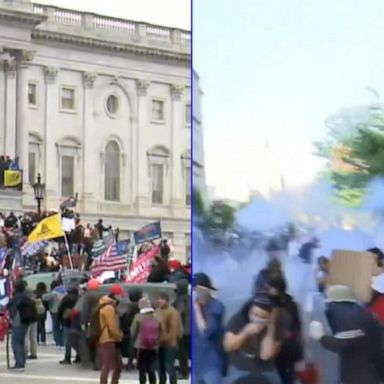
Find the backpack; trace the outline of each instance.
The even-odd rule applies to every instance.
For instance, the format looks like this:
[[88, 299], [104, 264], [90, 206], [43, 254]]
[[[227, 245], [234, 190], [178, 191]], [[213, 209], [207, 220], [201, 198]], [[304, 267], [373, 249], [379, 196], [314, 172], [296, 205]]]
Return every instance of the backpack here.
[[28, 325], [37, 321], [38, 316], [37, 309], [35, 301], [29, 298], [24, 300], [19, 304], [18, 309], [21, 324]]
[[37, 313], [39, 315], [45, 315], [46, 311], [46, 308], [45, 308], [41, 299], [36, 299], [36, 303]]
[[139, 338], [139, 344], [141, 348], [151, 350], [156, 349], [159, 343], [160, 337], [160, 324], [156, 319], [152, 318], [145, 318], [140, 321]]
[[105, 303], [100, 305], [98, 305], [92, 315], [89, 327], [88, 334], [89, 335], [87, 335], [91, 345], [95, 345], [99, 343], [98, 342], [100, 338], [102, 333], [106, 328], [106, 327], [101, 328], [101, 315], [101, 309], [108, 305], [113, 305], [110, 303]]

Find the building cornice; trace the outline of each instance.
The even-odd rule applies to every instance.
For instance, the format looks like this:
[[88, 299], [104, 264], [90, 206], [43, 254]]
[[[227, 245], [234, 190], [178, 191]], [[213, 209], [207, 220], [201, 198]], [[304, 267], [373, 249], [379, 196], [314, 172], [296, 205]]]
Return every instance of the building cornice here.
[[32, 26], [36, 26], [46, 20], [48, 18], [44, 15], [40, 15], [23, 11], [17, 10], [13, 10], [4, 8], [0, 8], [0, 20], [4, 20], [10, 22], [17, 22], [27, 24]]
[[190, 64], [190, 53], [174, 52], [159, 48], [155, 48], [135, 45], [133, 44], [127, 44], [107, 41], [90, 37], [80, 36], [64, 33], [50, 31], [34, 30], [32, 33], [32, 40], [44, 40], [54, 42], [60, 42], [66, 44], [71, 44], [81, 46], [85, 46], [103, 50], [116, 52], [124, 54], [132, 54], [180, 62], [187, 64]]

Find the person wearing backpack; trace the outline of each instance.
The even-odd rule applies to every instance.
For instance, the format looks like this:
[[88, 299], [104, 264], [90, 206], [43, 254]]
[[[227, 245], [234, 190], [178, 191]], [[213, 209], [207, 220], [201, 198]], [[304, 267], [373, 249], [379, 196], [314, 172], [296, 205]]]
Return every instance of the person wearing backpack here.
[[110, 287], [109, 295], [101, 298], [95, 316], [96, 323], [91, 325], [93, 335], [97, 335], [99, 354], [101, 366], [100, 384], [108, 384], [108, 378], [110, 373], [112, 373], [112, 377], [111, 384], [118, 384], [122, 368], [122, 360], [119, 345], [121, 343], [123, 335], [119, 325], [119, 315], [117, 310], [117, 306], [119, 302], [119, 298], [126, 295], [123, 289], [119, 284], [115, 284]]
[[139, 384], [146, 384], [148, 375], [149, 384], [156, 384], [156, 367], [159, 345], [162, 333], [162, 326], [159, 320], [155, 318], [153, 309], [150, 302], [147, 298], [144, 298], [139, 301], [140, 312], [134, 317], [131, 328], [131, 334], [134, 341], [138, 359], [139, 379]]
[[157, 302], [157, 308], [155, 312], [156, 318], [160, 320], [165, 331], [160, 343], [159, 356], [159, 379], [160, 384], [166, 384], [167, 380], [167, 374], [169, 375], [169, 384], [177, 384], [177, 376], [175, 366], [175, 361], [177, 357], [178, 349], [178, 339], [180, 336], [181, 321], [180, 316], [176, 309], [170, 305], [170, 296], [165, 292], [160, 292]]
[[25, 339], [29, 325], [36, 320], [36, 309], [35, 304], [31, 299], [26, 292], [27, 284], [22, 279], [15, 281], [14, 288], [14, 294], [8, 305], [8, 308], [10, 313], [12, 338], [11, 337], [11, 342], [15, 360], [15, 365], [12, 369], [18, 372], [24, 372], [26, 360], [25, 347]]

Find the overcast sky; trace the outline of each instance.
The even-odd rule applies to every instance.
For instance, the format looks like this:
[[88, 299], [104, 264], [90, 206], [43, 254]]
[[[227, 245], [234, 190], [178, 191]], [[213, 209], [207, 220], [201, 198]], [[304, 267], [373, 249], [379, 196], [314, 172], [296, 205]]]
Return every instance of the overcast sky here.
[[190, 30], [191, 7], [190, 0], [33, 0], [34, 3], [38, 3], [89, 12], [138, 21], [143, 21], [161, 25]]
[[380, 0], [208, 0], [194, 0], [194, 65], [200, 75], [204, 93], [203, 106], [205, 134], [207, 179], [209, 184], [215, 186], [219, 196], [241, 199], [246, 199], [250, 187], [254, 188], [264, 182], [269, 164], [261, 148], [268, 139], [275, 162], [271, 167], [279, 167], [289, 185], [299, 185], [313, 180], [322, 165], [318, 158], [313, 155], [313, 141], [321, 139], [326, 135], [324, 120], [342, 108], [371, 103], [374, 99], [365, 87], [372, 86], [384, 97], [384, 1]]

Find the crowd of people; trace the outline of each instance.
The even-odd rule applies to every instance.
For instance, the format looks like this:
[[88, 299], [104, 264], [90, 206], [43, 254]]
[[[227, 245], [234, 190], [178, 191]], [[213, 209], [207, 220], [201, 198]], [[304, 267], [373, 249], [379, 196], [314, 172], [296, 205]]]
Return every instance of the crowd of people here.
[[[193, 275], [193, 322], [194, 330], [193, 337], [194, 354], [193, 375], [197, 384], [272, 384], [319, 383], [319, 370], [312, 364], [305, 364], [308, 344], [301, 311], [294, 299], [287, 291], [287, 283], [276, 246], [267, 247], [268, 263], [255, 277], [251, 298], [226, 322], [225, 304], [217, 298], [217, 293], [209, 276], [203, 273]], [[331, 332], [327, 333], [323, 322], [313, 320], [309, 324], [309, 338], [320, 344], [322, 348], [337, 355], [340, 365], [338, 381], [344, 384], [378, 384], [384, 381], [384, 278], [384, 254], [379, 248], [372, 248], [367, 251], [375, 255], [380, 273], [372, 278], [372, 296], [370, 301], [366, 303], [359, 302], [350, 287], [345, 285], [327, 285], [330, 269], [330, 260], [324, 256], [317, 257], [314, 270], [319, 293], [325, 299], [325, 313]], [[313, 258], [308, 249], [316, 247], [318, 241], [311, 241], [311, 246], [304, 247], [304, 258], [302, 252], [297, 253], [305, 265]]]
[[[27, 359], [38, 359], [37, 345], [45, 346], [47, 342], [46, 324], [47, 316], [51, 316], [53, 338], [55, 345], [64, 351], [64, 357], [60, 364], [64, 365], [79, 364], [89, 369], [100, 370], [100, 384], [108, 383], [108, 378], [111, 374], [113, 384], [117, 384], [123, 368], [123, 359], [126, 359], [125, 369], [130, 370], [138, 369], [139, 383], [164, 384], [168, 381], [172, 384], [176, 384], [179, 379], [189, 378], [190, 315], [189, 274], [181, 276], [174, 268], [176, 264], [171, 260], [169, 274], [156, 280], [163, 282], [172, 281], [176, 287], [173, 293], [159, 285], [159, 290], [155, 297], [145, 292], [145, 288], [130, 290], [128, 295], [121, 283], [109, 281], [108, 294], [102, 294], [104, 288], [96, 278], [84, 278], [80, 285], [73, 280], [66, 288], [59, 274], [49, 288], [41, 281], [32, 292], [22, 278], [18, 279], [14, 285], [14, 294], [8, 305], [11, 317], [12, 331], [12, 347], [16, 363], [12, 369], [18, 372], [24, 371]], [[178, 370], [175, 368], [178, 360]]]

